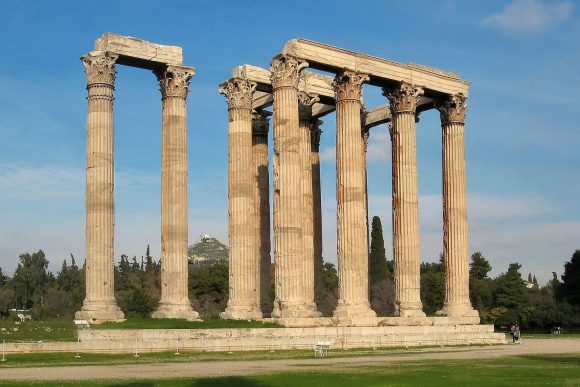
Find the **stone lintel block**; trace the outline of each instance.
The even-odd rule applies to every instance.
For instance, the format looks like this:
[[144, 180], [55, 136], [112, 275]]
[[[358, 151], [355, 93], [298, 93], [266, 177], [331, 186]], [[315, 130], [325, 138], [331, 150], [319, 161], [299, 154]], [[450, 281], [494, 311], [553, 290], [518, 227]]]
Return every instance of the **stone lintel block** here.
[[283, 50], [283, 54], [294, 56], [309, 63], [309, 67], [325, 71], [336, 72], [347, 70], [361, 72], [370, 76], [370, 84], [380, 86], [390, 83], [404, 81], [425, 88], [427, 95], [444, 93], [452, 95], [462, 93], [467, 97], [469, 85], [467, 81], [461, 80], [457, 74], [427, 66], [412, 63], [404, 64], [344, 49], [305, 39], [299, 38], [288, 41]]
[[182, 66], [183, 62], [182, 53], [182, 48], [177, 46], [170, 46], [157, 44], [133, 37], [127, 36], [123, 36], [108, 32], [104, 34], [95, 41], [95, 51], [108, 51], [119, 55], [118, 63], [130, 66], [154, 70], [154, 69], [161, 68], [166, 65]]

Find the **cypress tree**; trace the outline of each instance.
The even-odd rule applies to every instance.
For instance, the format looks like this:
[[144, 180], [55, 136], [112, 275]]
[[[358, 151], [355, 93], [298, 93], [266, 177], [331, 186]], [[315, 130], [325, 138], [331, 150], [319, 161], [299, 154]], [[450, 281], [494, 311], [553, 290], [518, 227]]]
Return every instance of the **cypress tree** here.
[[385, 248], [384, 243], [382, 226], [380, 218], [376, 215], [372, 219], [371, 243], [369, 257], [369, 267], [370, 287], [389, 277], [389, 272], [387, 264]]

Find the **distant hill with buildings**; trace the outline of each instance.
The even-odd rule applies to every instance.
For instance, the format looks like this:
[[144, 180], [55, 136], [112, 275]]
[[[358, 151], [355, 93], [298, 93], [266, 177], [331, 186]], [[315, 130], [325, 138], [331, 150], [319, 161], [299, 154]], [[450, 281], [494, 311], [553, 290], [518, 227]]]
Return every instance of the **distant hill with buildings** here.
[[229, 254], [229, 248], [217, 239], [209, 236], [210, 235], [200, 235], [196, 243], [188, 247], [188, 257], [190, 269], [195, 270], [219, 263], [228, 264]]

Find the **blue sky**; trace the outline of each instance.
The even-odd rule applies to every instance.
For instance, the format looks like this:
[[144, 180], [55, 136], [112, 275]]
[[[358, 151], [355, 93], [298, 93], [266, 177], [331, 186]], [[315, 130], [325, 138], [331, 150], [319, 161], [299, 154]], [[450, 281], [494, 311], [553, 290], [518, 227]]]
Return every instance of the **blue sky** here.
[[[108, 31], [160, 43], [183, 46], [184, 64], [197, 68], [188, 100], [189, 128], [189, 190], [190, 242], [203, 232], [227, 241], [227, 116], [225, 100], [217, 91], [219, 83], [230, 77], [232, 68], [245, 63], [266, 67], [288, 39], [302, 37], [402, 62], [415, 62], [453, 71], [471, 83], [466, 133], [470, 231], [470, 251], [482, 251], [494, 266], [493, 275], [506, 270], [510, 261], [523, 264], [523, 274], [533, 273], [543, 282], [562, 270], [562, 265], [580, 245], [580, 161], [578, 157], [580, 103], [576, 95], [580, 85], [580, 19], [578, 5], [565, 0], [429, 1], [395, 2], [361, 0], [357, 3], [337, 1], [250, 2], [234, 1], [105, 1], [92, 2], [0, 0], [0, 267], [11, 274], [17, 263], [19, 254], [44, 248], [54, 271], [71, 252], [81, 262], [84, 258], [84, 184], [86, 104], [85, 78], [79, 56], [92, 50], [95, 38]], [[160, 243], [160, 151], [161, 101], [155, 77], [148, 71], [119, 66], [115, 93], [116, 255], [142, 256], [148, 243], [157, 257]], [[417, 127], [422, 260], [435, 261], [442, 248], [441, 203], [441, 131], [437, 112], [424, 112]], [[390, 144], [386, 125], [372, 129], [368, 158], [370, 216], [379, 215], [383, 222], [387, 252], [391, 259], [390, 182]], [[336, 262], [336, 217], [333, 114], [323, 124], [322, 164], [325, 260]], [[365, 104], [370, 108], [387, 103], [377, 88], [365, 87]]]

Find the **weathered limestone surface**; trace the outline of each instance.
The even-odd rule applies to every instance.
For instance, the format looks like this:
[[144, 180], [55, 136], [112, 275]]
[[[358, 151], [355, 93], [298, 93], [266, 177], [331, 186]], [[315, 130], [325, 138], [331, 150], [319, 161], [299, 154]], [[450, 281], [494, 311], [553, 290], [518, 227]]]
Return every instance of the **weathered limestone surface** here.
[[258, 272], [258, 300], [263, 316], [270, 316], [272, 310], [271, 287], [271, 276], [270, 272], [271, 264], [270, 248], [271, 250], [270, 235], [270, 219], [268, 153], [268, 134], [269, 128], [268, 113], [264, 111], [258, 111], [253, 114], [252, 122], [253, 140], [253, 157], [255, 178], [254, 182], [255, 186], [254, 196], [255, 200], [255, 221], [257, 244], [259, 250], [260, 262], [260, 266]]
[[312, 198], [313, 204], [312, 208], [313, 222], [313, 243], [314, 265], [314, 281], [315, 301], [319, 307], [322, 304], [324, 295], [324, 286], [322, 278], [323, 271], [322, 240], [322, 217], [321, 194], [320, 169], [320, 158], [319, 149], [322, 130], [320, 128], [322, 121], [315, 119], [311, 124], [311, 158], [312, 180]]
[[465, 97], [461, 94], [451, 96], [442, 104], [437, 106], [440, 112], [443, 134], [443, 222], [444, 230], [443, 253], [445, 261], [445, 304], [440, 313], [455, 317], [478, 317], [478, 312], [472, 308], [469, 296], [468, 239], [467, 206], [466, 177], [464, 131], [464, 124], [467, 107]]
[[417, 64], [403, 64], [388, 60], [343, 49], [305, 39], [295, 39], [287, 42], [284, 48], [283, 53], [309, 62], [310, 67], [336, 73], [345, 70], [364, 73], [370, 75], [369, 84], [380, 86], [388, 82], [405, 82], [422, 86], [430, 95], [431, 91], [438, 93], [453, 94], [463, 93], [467, 97], [469, 84], [459, 78], [456, 74], [426, 66]]
[[418, 194], [416, 154], [416, 145], [415, 116], [417, 97], [422, 91], [410, 84], [403, 82], [391, 89], [385, 89], [384, 94], [389, 98], [391, 111], [392, 169], [393, 244], [395, 267], [395, 306], [397, 315], [404, 317], [411, 316], [424, 316], [420, 295], [420, 256]]
[[271, 63], [271, 80], [274, 97], [274, 208], [275, 266], [275, 281], [276, 297], [272, 316], [288, 318], [313, 317], [318, 316], [312, 290], [308, 288], [308, 279], [312, 274], [312, 266], [306, 267], [304, 253], [304, 208], [301, 184], [302, 168], [301, 152], [303, 139], [300, 135], [298, 111], [298, 92], [299, 72], [308, 64], [287, 56], [275, 56]]
[[86, 73], [88, 97], [87, 132], [86, 197], [86, 296], [81, 311], [76, 312], [75, 318], [97, 323], [105, 321], [123, 321], [124, 315], [117, 305], [114, 295], [114, 182], [113, 127], [113, 93], [116, 74], [115, 63], [119, 56], [105, 52], [95, 51], [87, 54], [81, 58]]
[[119, 56], [119, 63], [126, 65], [149, 69], [163, 68], [167, 65], [182, 66], [182, 47], [161, 45], [136, 38], [127, 36], [122, 36], [112, 33], [105, 33], [95, 41], [95, 50], [100, 51], [107, 51], [115, 54]]
[[152, 314], [152, 318], [175, 318], [191, 320], [198, 320], [199, 314], [192, 309], [188, 296], [188, 218], [187, 185], [188, 166], [187, 161], [187, 123], [186, 98], [188, 93], [190, 80], [194, 73], [192, 68], [178, 66], [167, 66], [166, 70], [156, 72], [162, 96], [162, 154], [161, 179], [161, 297], [158, 309]]
[[225, 94], [228, 104], [229, 123], [228, 134], [228, 181], [229, 235], [230, 254], [229, 265], [229, 298], [226, 310], [220, 315], [222, 319], [257, 319], [262, 317], [260, 301], [260, 290], [258, 286], [259, 268], [261, 264], [260, 252], [257, 245], [255, 207], [255, 168], [252, 153], [253, 146], [252, 131], [252, 94], [256, 85], [246, 79], [238, 78], [233, 78], [220, 85], [220, 93]]
[[366, 202], [364, 160], [364, 153], [361, 132], [361, 113], [362, 83], [369, 79], [367, 75], [346, 71], [337, 75], [334, 82], [337, 109], [336, 117], [337, 209], [337, 221], [339, 281], [339, 297], [337, 306], [334, 312], [335, 317], [349, 318], [354, 317], [374, 317], [368, 298], [368, 256]]

